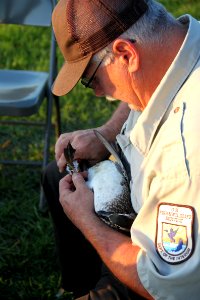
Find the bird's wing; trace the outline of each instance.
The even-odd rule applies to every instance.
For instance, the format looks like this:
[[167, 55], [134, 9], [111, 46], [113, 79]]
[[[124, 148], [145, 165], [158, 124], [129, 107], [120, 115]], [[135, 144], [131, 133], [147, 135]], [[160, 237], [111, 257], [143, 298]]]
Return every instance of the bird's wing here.
[[99, 131], [95, 130], [94, 131], [94, 132], [97, 137], [103, 144], [106, 148], [113, 156], [120, 167], [121, 170], [126, 179], [128, 180], [128, 176], [125, 168], [119, 155], [114, 147], [111, 143], [106, 140], [106, 139]]

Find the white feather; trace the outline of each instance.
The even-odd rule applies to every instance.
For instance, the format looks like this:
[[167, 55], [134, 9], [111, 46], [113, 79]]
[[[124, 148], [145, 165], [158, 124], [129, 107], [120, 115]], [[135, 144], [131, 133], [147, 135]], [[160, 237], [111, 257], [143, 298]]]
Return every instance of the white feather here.
[[118, 170], [115, 165], [115, 163], [109, 160], [105, 160], [107, 161], [103, 161], [88, 169], [88, 179], [87, 183], [88, 187], [94, 191], [94, 203], [95, 211], [99, 211], [103, 210], [105, 211], [112, 201], [114, 201], [117, 197], [123, 193], [123, 186], [120, 184], [123, 180], [123, 176]]

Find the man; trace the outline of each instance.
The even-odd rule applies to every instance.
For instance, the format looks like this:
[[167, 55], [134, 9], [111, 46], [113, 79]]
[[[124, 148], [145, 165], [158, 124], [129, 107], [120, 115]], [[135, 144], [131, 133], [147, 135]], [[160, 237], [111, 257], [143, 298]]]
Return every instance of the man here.
[[[58, 95], [67, 94], [81, 78], [84, 85], [92, 88], [97, 96], [105, 96], [121, 100], [122, 104], [106, 126], [100, 128], [110, 140], [113, 140], [128, 113], [125, 102], [132, 111], [116, 138], [130, 165], [131, 171], [131, 201], [137, 216], [132, 225], [130, 238], [107, 226], [94, 214], [93, 192], [88, 189], [81, 174], [67, 175], [60, 182], [60, 202], [67, 217], [65, 221], [72, 222], [80, 232], [81, 238], [86, 238], [92, 246], [91, 253], [95, 255], [93, 247], [97, 252], [106, 267], [96, 286], [89, 294], [80, 299], [136, 299], [140, 296], [147, 299], [198, 299], [200, 270], [199, 243], [198, 233], [200, 208], [199, 203], [200, 194], [199, 189], [200, 160], [199, 155], [200, 140], [198, 136], [198, 119], [200, 108], [200, 93], [198, 86], [200, 79], [200, 25], [195, 19], [188, 15], [176, 20], [156, 2], [150, 0], [140, 1], [105, 1], [82, 1], [60, 0], [53, 14], [53, 26], [58, 43], [66, 61], [54, 84], [53, 92]], [[93, 156], [94, 148], [86, 157], [84, 143], [91, 138], [94, 143], [94, 137], [91, 132], [83, 131], [60, 136], [56, 146], [56, 159], [61, 172], [65, 164], [62, 152], [69, 140], [73, 143], [80, 158], [91, 158], [93, 162], [106, 157], [107, 153], [101, 148], [100, 155]], [[46, 173], [44, 181], [45, 190], [53, 184]], [[125, 112], [119, 122], [119, 127], [114, 126], [121, 112]], [[60, 220], [60, 232], [65, 224]], [[93, 274], [95, 280], [99, 276], [98, 272]], [[94, 259], [99, 267], [98, 255]], [[75, 256], [84, 251], [82, 247]], [[69, 249], [75, 246], [68, 243]], [[66, 233], [65, 239], [70, 238]], [[76, 273], [80, 272], [77, 266]], [[51, 210], [53, 216], [53, 204]]]

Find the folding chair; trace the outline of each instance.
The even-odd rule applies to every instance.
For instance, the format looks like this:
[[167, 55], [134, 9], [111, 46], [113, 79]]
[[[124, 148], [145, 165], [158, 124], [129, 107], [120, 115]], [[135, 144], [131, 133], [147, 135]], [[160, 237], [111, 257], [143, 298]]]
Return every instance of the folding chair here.
[[[57, 71], [56, 43], [52, 29], [51, 31], [51, 42], [49, 58], [49, 71], [47, 72], [27, 70], [0, 70], [0, 116], [13, 116], [18, 117], [29, 116], [37, 113], [44, 99], [46, 99], [47, 103], [46, 119], [43, 125], [45, 129], [44, 132], [44, 148], [43, 161], [8, 160], [0, 160], [0, 164], [11, 164], [40, 165], [44, 168], [47, 165], [49, 157], [50, 136], [50, 132], [52, 125], [52, 115], [53, 103], [55, 103], [57, 136], [61, 131], [60, 115], [59, 98], [55, 96], [51, 93], [51, 87], [56, 76]], [[33, 26], [51, 27], [51, 16], [53, 8], [56, 4], [56, 0], [0, 0], [0, 24], [32, 25]], [[12, 124], [38, 125], [37, 122], [22, 121], [16, 120], [18, 121], [1, 121], [1, 123]], [[41, 189], [39, 206], [42, 210], [45, 205], [45, 201]]]

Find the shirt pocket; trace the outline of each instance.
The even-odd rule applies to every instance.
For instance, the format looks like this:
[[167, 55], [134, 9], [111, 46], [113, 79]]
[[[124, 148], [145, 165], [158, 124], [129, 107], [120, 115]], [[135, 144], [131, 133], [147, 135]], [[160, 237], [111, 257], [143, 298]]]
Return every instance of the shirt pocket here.
[[189, 170], [186, 157], [186, 152], [185, 141], [183, 131], [184, 127], [183, 125], [185, 110], [185, 104], [181, 103], [180, 105], [172, 110], [168, 118], [161, 128], [155, 140], [155, 146], [154, 150], [157, 149], [157, 164], [159, 168], [161, 177], [172, 177], [185, 176], [189, 177]]

